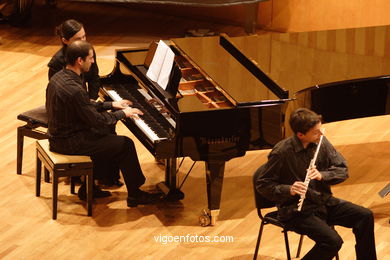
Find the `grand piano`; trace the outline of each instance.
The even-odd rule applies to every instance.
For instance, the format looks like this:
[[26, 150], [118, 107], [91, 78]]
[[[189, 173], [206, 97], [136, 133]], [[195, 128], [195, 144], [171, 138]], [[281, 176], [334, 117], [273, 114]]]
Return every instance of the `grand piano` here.
[[200, 217], [200, 224], [204, 226], [215, 224], [219, 213], [225, 163], [231, 159], [245, 155], [246, 151], [271, 148], [289, 132], [285, 120], [290, 110], [303, 105], [323, 115], [325, 122], [329, 122], [360, 117], [389, 114], [390, 63], [389, 52], [390, 26], [381, 27], [285, 34], [269, 33], [262, 35], [231, 38], [226, 35], [212, 37], [178, 38], [166, 41], [175, 54], [175, 61], [166, 90], [149, 79], [146, 75], [156, 48], [152, 43], [149, 48], [141, 49], [117, 50], [115, 67], [112, 73], [101, 78], [105, 96], [114, 100], [129, 99], [146, 114], [139, 119], [124, 119], [124, 123], [155, 157], [166, 161], [165, 180], [159, 187], [166, 195], [168, 200], [179, 200], [184, 198], [176, 177], [178, 157], [189, 157], [195, 161], [204, 161], [207, 185], [208, 207]]

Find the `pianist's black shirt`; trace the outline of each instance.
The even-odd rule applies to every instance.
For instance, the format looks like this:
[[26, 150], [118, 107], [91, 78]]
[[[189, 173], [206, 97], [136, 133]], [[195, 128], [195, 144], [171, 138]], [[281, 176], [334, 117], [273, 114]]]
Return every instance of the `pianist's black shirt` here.
[[[91, 66], [90, 70], [87, 72], [82, 74], [83, 84], [88, 87], [89, 98], [95, 100], [98, 98], [98, 93], [101, 86], [99, 75], [99, 70], [96, 61], [96, 54], [93, 50], [93, 55], [95, 62]], [[48, 64], [49, 70], [48, 74], [49, 80], [56, 73], [66, 67], [65, 57], [66, 45], [59, 50], [57, 51]]]
[[[286, 220], [297, 214], [297, 206], [299, 199], [299, 195], [292, 196], [290, 193], [290, 187], [296, 181], [304, 181], [309, 164], [314, 155], [317, 145], [312, 143], [305, 149], [296, 135], [281, 141], [275, 146], [268, 156], [268, 160], [266, 164], [259, 168], [260, 173], [255, 183], [257, 191], [269, 200], [276, 202], [280, 220]], [[348, 171], [345, 159], [339, 154], [328, 140], [324, 136], [315, 165], [322, 175], [322, 181], [310, 180], [309, 187], [302, 208], [301, 214], [309, 213], [313, 210], [323, 205], [337, 205], [340, 200], [332, 196], [330, 185], [336, 184], [342, 182], [348, 178]]]
[[81, 77], [71, 70], [63, 69], [54, 75], [50, 80], [46, 90], [46, 106], [48, 117], [48, 129], [50, 145], [51, 150], [61, 153], [68, 154], [73, 154], [77, 152], [81, 144], [87, 139], [95, 138], [104, 135], [99, 129], [107, 129], [121, 119], [126, 117], [124, 111], [106, 112], [112, 108], [112, 102], [98, 102], [90, 101], [89, 97], [83, 85]]

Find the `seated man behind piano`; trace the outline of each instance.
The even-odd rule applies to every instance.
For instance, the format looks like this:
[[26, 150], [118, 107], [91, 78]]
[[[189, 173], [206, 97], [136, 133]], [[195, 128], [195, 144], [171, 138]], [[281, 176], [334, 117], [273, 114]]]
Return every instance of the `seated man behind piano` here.
[[[97, 169], [114, 162], [118, 165], [122, 173], [128, 192], [127, 203], [129, 207], [156, 202], [159, 198], [159, 195], [147, 193], [138, 188], [145, 183], [145, 178], [141, 169], [133, 141], [127, 137], [95, 131], [101, 127], [107, 127], [115, 125], [117, 121], [126, 117], [135, 117], [143, 113], [137, 109], [128, 107], [130, 102], [126, 100], [115, 102], [95, 102], [90, 100], [87, 91], [83, 87], [83, 83], [80, 75], [88, 71], [94, 62], [92, 45], [85, 41], [76, 41], [67, 46], [66, 58], [67, 64], [65, 68], [55, 74], [50, 80], [46, 90], [46, 107], [48, 115], [48, 129], [50, 146], [51, 150], [59, 153], [75, 155], [89, 155], [93, 162], [94, 178], [99, 178]], [[98, 186], [94, 186], [93, 194], [95, 198], [109, 196], [111, 192], [99, 190]], [[78, 195], [80, 199], [86, 200], [86, 188], [85, 183], [79, 188]], [[106, 111], [111, 109], [118, 109], [115, 111]]]
[[[63, 23], [56, 27], [56, 33], [60, 38], [62, 44], [62, 48], [57, 51], [51, 59], [47, 66], [48, 66], [49, 70], [48, 74], [49, 80], [56, 73], [61, 70], [66, 66], [65, 57], [67, 46], [73, 42], [79, 40], [86, 40], [86, 33], [83, 24], [73, 19], [70, 19], [63, 22]], [[94, 50], [94, 58], [95, 62], [91, 66], [90, 70], [82, 74], [83, 82], [88, 90], [88, 94], [91, 100], [96, 100], [98, 97], [98, 93], [101, 86], [99, 74], [99, 70], [98, 66], [96, 62], [96, 54]]]
[[[315, 246], [301, 259], [331, 259], [337, 254], [343, 242], [341, 237], [330, 225], [337, 225], [352, 228], [356, 238], [356, 255], [358, 260], [376, 260], [376, 254], [374, 234], [374, 221], [372, 212], [368, 209], [340, 199], [333, 197], [330, 186], [345, 181], [348, 177], [348, 170], [345, 160], [325, 137], [322, 138], [322, 144], [318, 144], [322, 136], [321, 127], [321, 117], [309, 109], [299, 108], [292, 113], [290, 119], [290, 125], [295, 134], [291, 137], [279, 142], [269, 154], [267, 163], [258, 169], [254, 177], [256, 191], [269, 200], [276, 202], [278, 209], [278, 217], [289, 228], [297, 233], [306, 235], [316, 242]], [[307, 169], [318, 145], [320, 145], [315, 167]], [[298, 211], [297, 206], [300, 196], [306, 194], [302, 209]], [[304, 183], [306, 173], [311, 180], [308, 186]]]

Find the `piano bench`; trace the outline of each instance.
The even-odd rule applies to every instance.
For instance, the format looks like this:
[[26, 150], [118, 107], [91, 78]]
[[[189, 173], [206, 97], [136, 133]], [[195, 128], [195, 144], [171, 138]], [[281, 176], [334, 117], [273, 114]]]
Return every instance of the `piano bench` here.
[[[17, 119], [24, 121], [26, 124], [17, 128], [17, 174], [21, 174], [22, 172], [23, 149], [24, 141], [25, 136], [39, 140], [49, 138], [45, 131], [39, 131], [38, 127], [48, 128], [48, 120], [45, 106], [41, 106], [22, 113], [17, 116]], [[48, 174], [45, 175], [45, 180], [48, 181]]]
[[[52, 174], [53, 181], [52, 200], [52, 218], [56, 220], [57, 216], [58, 183], [58, 178], [61, 177], [85, 176], [87, 184], [87, 206], [88, 216], [92, 216], [92, 200], [93, 192], [92, 194], [93, 180], [93, 164], [89, 156], [69, 155], [65, 155], [53, 152], [49, 150], [49, 141], [47, 140], [40, 140], [36, 141], [36, 196], [40, 197], [41, 171], [42, 171], [41, 167], [43, 163], [43, 168]], [[71, 190], [74, 194], [74, 185], [71, 183]]]

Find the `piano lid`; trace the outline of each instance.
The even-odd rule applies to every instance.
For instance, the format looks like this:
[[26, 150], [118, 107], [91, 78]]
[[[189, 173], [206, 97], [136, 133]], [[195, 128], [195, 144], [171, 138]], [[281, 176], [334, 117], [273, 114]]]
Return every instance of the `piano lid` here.
[[[270, 87], [265, 84], [236, 58], [225, 49], [220, 43], [220, 37], [190, 37], [186, 38], [179, 38], [171, 39], [178, 49], [184, 53], [195, 63], [197, 67], [205, 73], [216, 83], [220, 90], [228, 95], [235, 101], [236, 105], [257, 104], [265, 103], [268, 101], [277, 101], [288, 97], [288, 93], [276, 85], [276, 86], [283, 95], [279, 97], [270, 91]], [[256, 67], [253, 63], [252, 65]]]
[[246, 56], [254, 59], [263, 72], [270, 76], [277, 84], [293, 93], [306, 88], [323, 84], [363, 78], [377, 77], [390, 75], [390, 26], [373, 27], [320, 31], [292, 33], [267, 33], [262, 35], [228, 38]]

